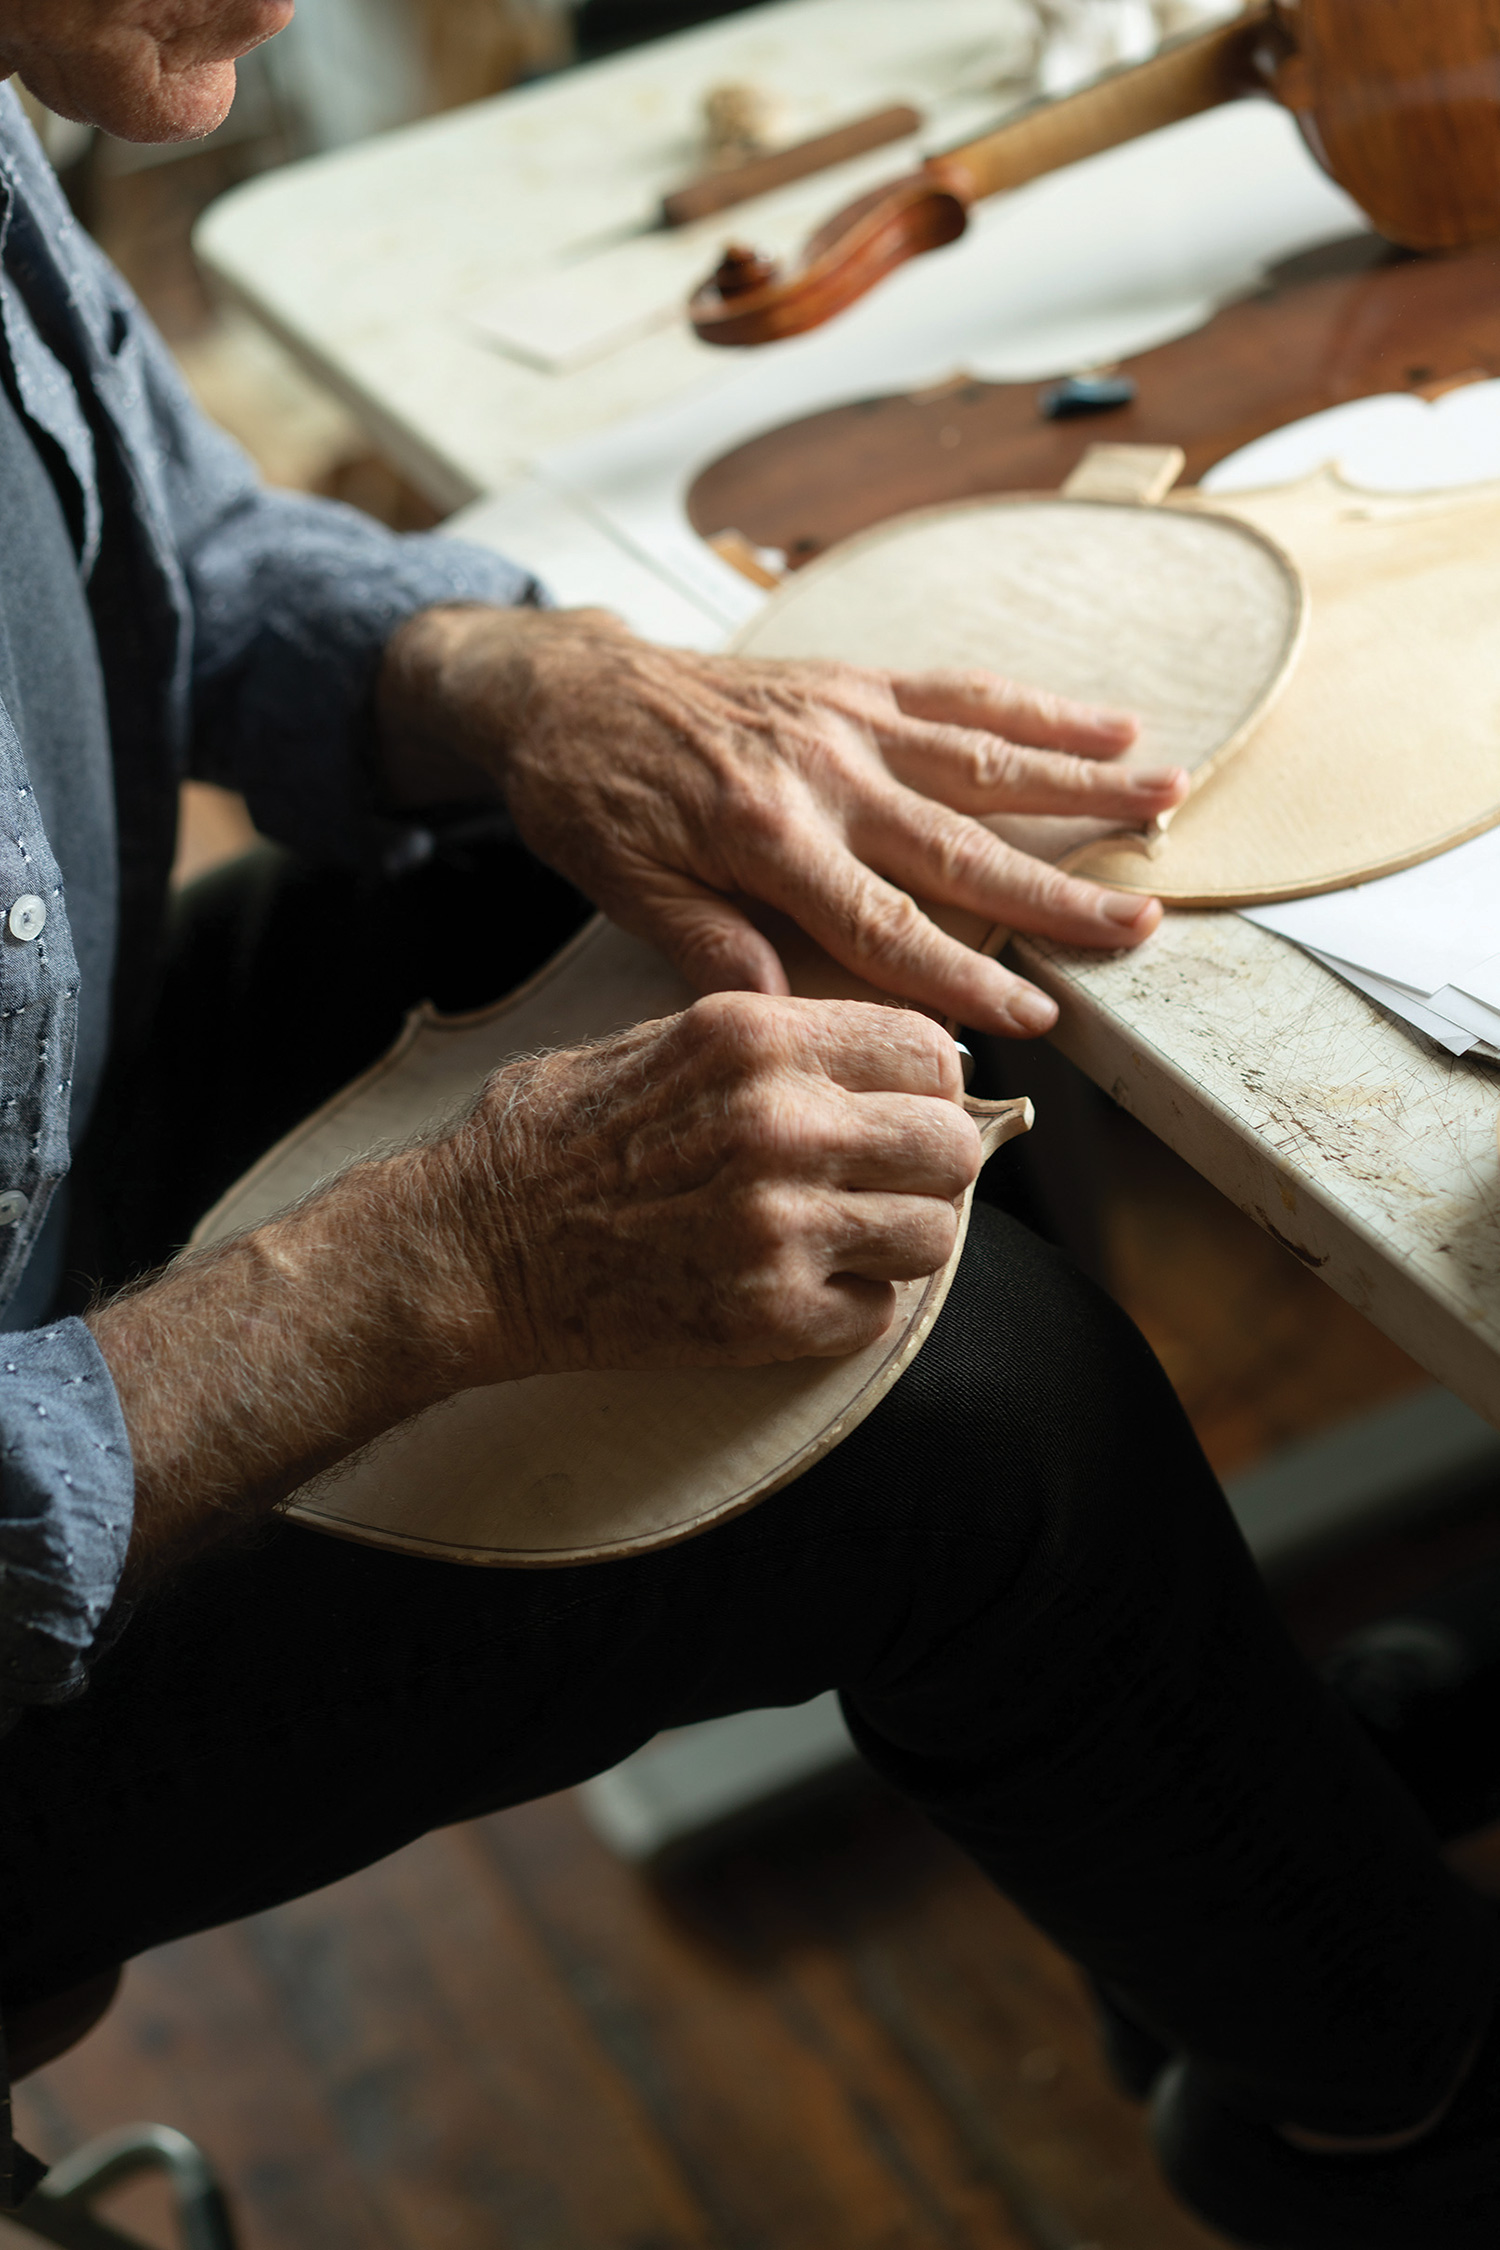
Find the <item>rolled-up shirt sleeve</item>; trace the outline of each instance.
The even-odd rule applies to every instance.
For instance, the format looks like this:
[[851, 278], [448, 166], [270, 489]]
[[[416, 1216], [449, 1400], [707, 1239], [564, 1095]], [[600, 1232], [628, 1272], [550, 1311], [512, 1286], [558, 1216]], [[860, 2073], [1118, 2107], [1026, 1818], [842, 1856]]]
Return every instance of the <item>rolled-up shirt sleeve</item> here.
[[389, 831], [379, 819], [373, 757], [374, 687], [382, 652], [396, 626], [418, 611], [444, 603], [539, 604], [546, 594], [531, 573], [486, 548], [434, 534], [394, 534], [352, 506], [265, 487], [242, 450], [203, 417], [154, 332], [131, 300], [159, 448], [164, 495], [193, 619], [191, 764], [197, 775], [243, 792], [260, 830], [324, 862], [355, 864]]
[[132, 1524], [134, 1479], [131, 1452], [117, 1393], [92, 1333], [80, 1319], [66, 1319], [35, 1330], [0, 1334], [0, 1731], [27, 1705], [61, 1703], [82, 1690], [119, 1583]]
[[364, 856], [384, 829], [377, 816], [372, 736], [374, 685], [382, 652], [395, 627], [422, 609], [455, 601], [512, 605], [537, 598], [534, 581], [494, 553], [433, 535], [390, 536], [350, 507], [266, 492], [222, 524], [195, 556], [192, 577], [199, 649], [195, 669], [195, 770], [243, 792], [259, 829], [323, 861], [348, 864]]

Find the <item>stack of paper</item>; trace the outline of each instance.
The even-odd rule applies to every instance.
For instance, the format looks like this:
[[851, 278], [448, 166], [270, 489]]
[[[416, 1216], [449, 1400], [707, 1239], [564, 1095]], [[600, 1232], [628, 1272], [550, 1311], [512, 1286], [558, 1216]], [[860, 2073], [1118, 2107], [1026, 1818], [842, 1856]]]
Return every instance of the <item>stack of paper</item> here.
[[1354, 888], [1288, 903], [1243, 910], [1249, 919], [1293, 941], [1352, 984], [1454, 1054], [1500, 1062], [1500, 831], [1500, 827], [1418, 866]]

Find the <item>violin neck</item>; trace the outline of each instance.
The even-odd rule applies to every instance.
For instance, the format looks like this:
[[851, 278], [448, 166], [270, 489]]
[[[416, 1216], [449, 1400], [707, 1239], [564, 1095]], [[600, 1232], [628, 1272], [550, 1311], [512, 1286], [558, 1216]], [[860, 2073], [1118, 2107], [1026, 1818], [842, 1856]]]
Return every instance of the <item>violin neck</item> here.
[[1276, 37], [1271, 0], [1265, 0], [1229, 22], [1173, 40], [1146, 62], [1111, 72], [1071, 95], [1035, 103], [992, 132], [930, 159], [925, 169], [941, 187], [967, 205], [1252, 92], [1268, 91], [1267, 48]]

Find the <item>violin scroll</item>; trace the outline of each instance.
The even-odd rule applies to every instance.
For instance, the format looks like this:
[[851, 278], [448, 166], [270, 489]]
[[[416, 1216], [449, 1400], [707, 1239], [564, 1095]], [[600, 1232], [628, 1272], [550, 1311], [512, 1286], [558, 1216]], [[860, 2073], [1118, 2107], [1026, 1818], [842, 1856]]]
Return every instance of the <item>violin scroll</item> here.
[[1173, 41], [1145, 63], [1109, 74], [1065, 100], [1036, 102], [991, 133], [928, 160], [919, 170], [860, 197], [813, 234], [797, 270], [786, 274], [760, 261], [757, 286], [749, 286], [750, 267], [736, 251], [690, 301], [691, 322], [703, 341], [723, 345], [759, 345], [804, 332], [845, 309], [901, 264], [962, 235], [972, 203], [1265, 85], [1269, 49], [1284, 45], [1269, 0], [1257, 0], [1241, 18]]
[[1251, 0], [1240, 16], [1168, 43], [1146, 62], [1108, 75], [1062, 100], [1035, 104], [998, 128], [852, 204], [814, 235], [796, 272], [730, 262], [692, 299], [692, 322], [703, 339], [718, 344], [759, 344], [803, 332], [844, 309], [904, 261], [961, 235], [971, 203], [1247, 94], [1270, 93], [1292, 112], [1314, 157], [1389, 239], [1415, 250], [1443, 250], [1500, 240], [1500, 0]]
[[689, 309], [693, 328], [705, 342], [729, 347], [776, 341], [812, 330], [849, 306], [902, 263], [954, 240], [965, 230], [969, 197], [956, 192], [939, 158], [915, 173], [896, 180], [848, 205], [809, 239], [801, 265], [791, 274], [753, 249], [731, 244], [714, 274], [693, 295]]

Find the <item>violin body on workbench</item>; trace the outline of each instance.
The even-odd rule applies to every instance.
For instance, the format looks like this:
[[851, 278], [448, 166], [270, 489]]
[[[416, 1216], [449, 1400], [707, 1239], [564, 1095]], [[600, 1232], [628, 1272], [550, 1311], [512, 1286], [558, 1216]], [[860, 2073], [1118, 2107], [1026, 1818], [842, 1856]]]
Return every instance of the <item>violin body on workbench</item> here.
[[1303, 253], [1273, 271], [1259, 291], [1222, 309], [1201, 328], [1123, 361], [1135, 399], [1104, 412], [1055, 421], [1039, 413], [1039, 385], [959, 377], [915, 395], [878, 396], [834, 406], [756, 435], [700, 470], [685, 500], [689, 522], [710, 543], [731, 529], [755, 547], [783, 551], [795, 570], [833, 545], [895, 515], [1000, 492], [1056, 490], [1065, 483], [1091, 442], [1182, 446], [1189, 483], [1230, 452], [1292, 421], [1359, 398], [1404, 392], [1431, 399], [1473, 381], [1500, 377], [1500, 243], [1439, 257], [1415, 257], [1362, 234]]
[[1146, 62], [1111, 74], [1058, 101], [1036, 103], [990, 133], [930, 159], [918, 170], [867, 193], [823, 224], [809, 240], [799, 265], [787, 272], [742, 246], [731, 246], [715, 273], [693, 296], [689, 313], [699, 337], [720, 345], [759, 345], [815, 328], [852, 303], [902, 263], [959, 237], [973, 203], [1246, 94], [1272, 95], [1291, 111], [1317, 160], [1391, 242], [1422, 251], [1461, 249], [1500, 238], [1500, 0], [1257, 0], [1241, 16], [1168, 44]]
[[1278, 0], [1276, 16], [1293, 50], [1274, 72], [1274, 93], [1291, 110], [1317, 160], [1388, 238], [1418, 249], [1456, 248], [1500, 237], [1500, 0]]

